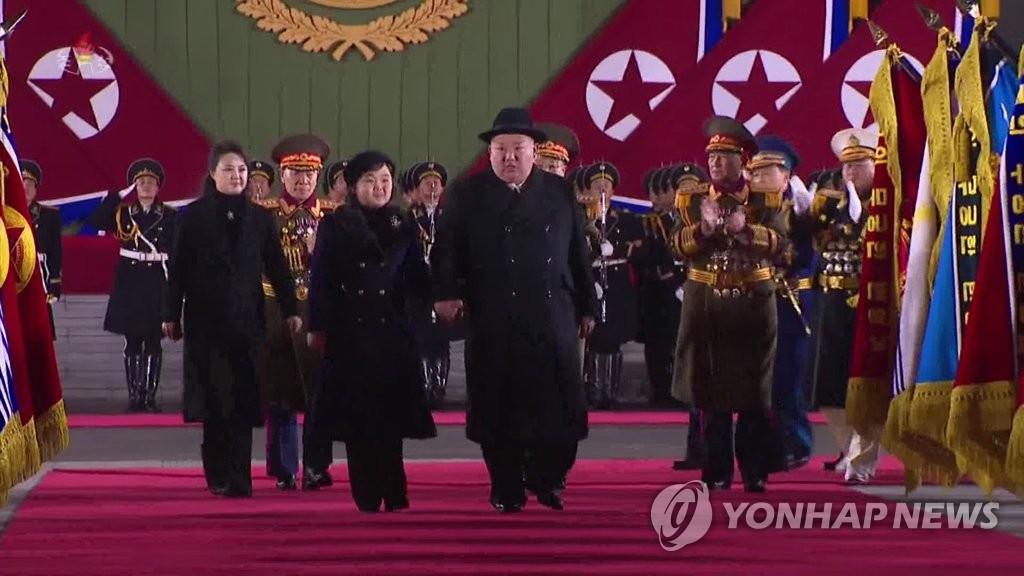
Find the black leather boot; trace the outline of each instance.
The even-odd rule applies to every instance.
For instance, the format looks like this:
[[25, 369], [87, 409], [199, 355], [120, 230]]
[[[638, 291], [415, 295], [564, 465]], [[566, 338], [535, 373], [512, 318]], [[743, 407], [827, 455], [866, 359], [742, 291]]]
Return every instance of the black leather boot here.
[[129, 403], [126, 409], [126, 413], [136, 413], [142, 411], [141, 382], [141, 372], [142, 356], [133, 354], [124, 354], [124, 364], [126, 383], [129, 399]]
[[143, 381], [144, 387], [142, 399], [142, 407], [145, 411], [153, 413], [161, 413], [160, 409], [156, 404], [155, 400], [160, 381], [162, 366], [162, 352], [159, 353], [149, 354], [144, 357], [145, 378]]
[[608, 389], [606, 395], [609, 407], [614, 407], [618, 402], [619, 393], [623, 377], [623, 354], [620, 350], [611, 355], [610, 363], [611, 363], [608, 385]]

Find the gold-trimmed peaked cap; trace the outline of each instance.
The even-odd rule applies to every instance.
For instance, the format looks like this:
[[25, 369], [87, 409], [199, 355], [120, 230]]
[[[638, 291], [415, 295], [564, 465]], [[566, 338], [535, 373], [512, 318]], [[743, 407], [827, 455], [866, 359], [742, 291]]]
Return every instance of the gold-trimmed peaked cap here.
[[441, 163], [432, 161], [419, 162], [409, 169], [409, 184], [414, 188], [420, 184], [424, 179], [433, 176], [438, 177], [444, 187], [448, 181], [448, 174], [446, 169]]
[[150, 158], [142, 158], [132, 163], [129, 168], [127, 174], [127, 182], [129, 186], [133, 184], [140, 178], [144, 176], [150, 176], [155, 178], [158, 182], [158, 186], [163, 187], [165, 176], [164, 168], [157, 160]]
[[323, 168], [324, 159], [330, 155], [330, 146], [320, 137], [310, 134], [299, 134], [286, 137], [277, 143], [272, 150], [272, 158], [282, 171], [286, 169], [305, 170], [319, 170]]
[[752, 170], [768, 166], [778, 166], [791, 172], [799, 166], [800, 158], [792, 145], [781, 137], [770, 135], [757, 139], [758, 151], [747, 164], [747, 169]]
[[325, 177], [322, 184], [325, 195], [332, 188], [338, 179], [343, 177], [343, 172], [348, 163], [348, 159], [341, 159], [329, 165], [326, 172], [326, 179]]
[[536, 127], [546, 134], [546, 140], [538, 143], [537, 155], [560, 160], [569, 165], [578, 155], [580, 150], [579, 140], [576, 134], [568, 127], [560, 124], [548, 123], [539, 123]]
[[249, 176], [258, 175], [265, 177], [271, 185], [275, 183], [275, 169], [271, 163], [261, 160], [252, 160], [248, 165]]
[[41, 183], [41, 169], [38, 163], [32, 160], [26, 159], [21, 159], [19, 162], [19, 166], [23, 181], [26, 180], [33, 180], [38, 187]]
[[750, 131], [740, 121], [724, 116], [714, 116], [705, 121], [703, 127], [705, 136], [709, 139], [705, 152], [727, 152], [740, 154], [746, 162], [751, 156], [757, 152], [757, 143]]
[[874, 159], [879, 137], [875, 132], [859, 128], [848, 128], [835, 133], [831, 141], [832, 150], [836, 156], [842, 163], [867, 159]]
[[608, 162], [598, 162], [587, 167], [584, 172], [582, 178], [585, 189], [589, 189], [593, 184], [600, 180], [607, 180], [611, 183], [613, 188], [619, 187], [620, 179], [620, 173], [616, 166]]

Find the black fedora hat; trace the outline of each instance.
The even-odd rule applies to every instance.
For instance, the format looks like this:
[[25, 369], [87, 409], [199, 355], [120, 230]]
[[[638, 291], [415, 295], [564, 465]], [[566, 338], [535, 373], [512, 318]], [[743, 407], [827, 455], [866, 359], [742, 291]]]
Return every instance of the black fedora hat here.
[[491, 130], [479, 134], [479, 139], [489, 143], [493, 137], [505, 134], [519, 134], [528, 136], [539, 143], [547, 139], [547, 135], [535, 127], [528, 111], [522, 108], [504, 108], [496, 116]]

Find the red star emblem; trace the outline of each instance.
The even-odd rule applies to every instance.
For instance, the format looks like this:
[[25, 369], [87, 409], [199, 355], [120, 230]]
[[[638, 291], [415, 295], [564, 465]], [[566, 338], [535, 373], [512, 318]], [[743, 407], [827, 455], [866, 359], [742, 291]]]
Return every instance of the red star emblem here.
[[621, 80], [594, 80], [593, 83], [613, 100], [605, 126], [610, 127], [631, 114], [642, 120], [651, 110], [649, 102], [653, 98], [665, 90], [673, 82], [644, 80], [641, 74], [635, 53], [631, 53]]
[[54, 99], [52, 108], [57, 117], [62, 118], [69, 113], [73, 113], [94, 128], [99, 129], [98, 123], [91, 102], [91, 98], [115, 81], [111, 79], [95, 79], [83, 77], [75, 52], [72, 50], [69, 54], [67, 63], [60, 78], [56, 79], [37, 79], [31, 80]]
[[738, 121], [745, 122], [759, 113], [769, 122], [774, 114], [778, 112], [775, 106], [775, 101], [788, 92], [800, 82], [789, 80], [768, 80], [763, 57], [759, 51], [753, 62], [746, 80], [738, 81], [718, 81], [719, 84], [740, 101], [739, 108], [735, 116]]

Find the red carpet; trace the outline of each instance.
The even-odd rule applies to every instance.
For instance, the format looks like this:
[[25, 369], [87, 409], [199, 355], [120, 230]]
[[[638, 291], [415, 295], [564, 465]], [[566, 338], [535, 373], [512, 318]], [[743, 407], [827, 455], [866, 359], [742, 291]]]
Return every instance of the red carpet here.
[[[176, 413], [167, 414], [127, 414], [123, 415], [79, 414], [68, 414], [69, 428], [126, 428], [171, 427], [192, 426], [183, 422], [180, 414]], [[648, 426], [682, 424], [688, 424], [689, 416], [687, 412], [677, 411], [597, 411], [589, 413], [590, 425], [601, 426]], [[437, 425], [450, 426], [463, 426], [465, 422], [465, 413], [461, 411], [434, 412], [434, 418]], [[812, 413], [808, 416], [813, 424], [826, 424], [825, 416], [819, 413]], [[298, 420], [302, 421], [301, 414]]]
[[[488, 507], [485, 468], [479, 463], [409, 463], [411, 510], [402, 513], [367, 515], [355, 511], [344, 481], [321, 493], [280, 493], [265, 479], [258, 480], [253, 500], [225, 500], [206, 494], [201, 473], [195, 470], [52, 471], [21, 506], [0, 539], [0, 561], [5, 575], [42, 575], [323, 574], [373, 573], [524, 574], [785, 574], [789, 576], [832, 574], [904, 574], [927, 566], [928, 574], [1020, 574], [1021, 539], [989, 530], [898, 530], [881, 523], [864, 530], [728, 529], [722, 502], [855, 503], [861, 509], [875, 500], [847, 489], [822, 472], [817, 462], [803, 470], [776, 477], [767, 495], [750, 496], [739, 490], [713, 495], [714, 521], [705, 538], [676, 552], [663, 551], [650, 521], [651, 502], [663, 487], [695, 478], [693, 474], [671, 472], [666, 461], [581, 461], [570, 479], [566, 512], [546, 510], [532, 501], [522, 514], [499, 516]], [[336, 478], [344, 479], [344, 466], [336, 466]]]

